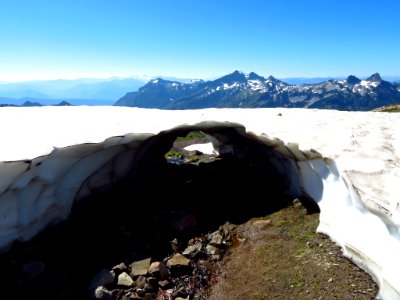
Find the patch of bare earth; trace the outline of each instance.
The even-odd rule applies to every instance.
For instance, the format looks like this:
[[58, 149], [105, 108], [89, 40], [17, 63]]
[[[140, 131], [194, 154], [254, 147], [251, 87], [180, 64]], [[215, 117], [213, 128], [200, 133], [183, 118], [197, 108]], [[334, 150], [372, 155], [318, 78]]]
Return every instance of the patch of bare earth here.
[[253, 219], [244, 224], [238, 226], [236, 246], [231, 248], [220, 264], [217, 282], [212, 288], [208, 299], [214, 300], [225, 299], [250, 300], [275, 299], [374, 299], [379, 289], [370, 276], [347, 259], [343, 257], [340, 249], [326, 235], [315, 233], [319, 220], [319, 214], [309, 215], [299, 203], [261, 219]]

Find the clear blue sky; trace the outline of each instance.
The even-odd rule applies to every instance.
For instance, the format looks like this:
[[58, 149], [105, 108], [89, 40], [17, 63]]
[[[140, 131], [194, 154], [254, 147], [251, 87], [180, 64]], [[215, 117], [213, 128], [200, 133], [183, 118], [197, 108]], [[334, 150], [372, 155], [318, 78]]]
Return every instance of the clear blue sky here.
[[0, 0], [0, 80], [148, 75], [205, 78], [220, 76], [238, 69], [247, 73], [253, 71], [263, 76], [290, 77], [342, 76], [350, 75], [365, 76], [377, 72], [387, 76], [400, 76], [400, 0], [277, 0], [273, 1], [263, 0], [27, 0]]

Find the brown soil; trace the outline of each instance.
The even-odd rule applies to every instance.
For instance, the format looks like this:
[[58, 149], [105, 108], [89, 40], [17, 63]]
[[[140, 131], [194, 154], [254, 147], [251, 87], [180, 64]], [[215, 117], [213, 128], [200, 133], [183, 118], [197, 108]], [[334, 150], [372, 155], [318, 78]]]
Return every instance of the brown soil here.
[[303, 207], [298, 203], [288, 208], [281, 210], [262, 219], [253, 219], [246, 223], [239, 226], [237, 230], [237, 244], [222, 261], [217, 282], [211, 289], [210, 300], [229, 299], [243, 300], [282, 299], [374, 299], [378, 291], [378, 287], [371, 277], [343, 256], [341, 251], [326, 235], [315, 233], [319, 220], [319, 214], [308, 215]]

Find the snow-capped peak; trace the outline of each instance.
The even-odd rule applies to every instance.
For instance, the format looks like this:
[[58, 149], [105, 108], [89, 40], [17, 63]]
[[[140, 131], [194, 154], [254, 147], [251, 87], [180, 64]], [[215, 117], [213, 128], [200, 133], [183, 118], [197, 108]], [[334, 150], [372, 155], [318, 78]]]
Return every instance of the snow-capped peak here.
[[205, 82], [201, 79], [192, 79], [188, 82], [191, 84], [195, 84], [203, 82]]

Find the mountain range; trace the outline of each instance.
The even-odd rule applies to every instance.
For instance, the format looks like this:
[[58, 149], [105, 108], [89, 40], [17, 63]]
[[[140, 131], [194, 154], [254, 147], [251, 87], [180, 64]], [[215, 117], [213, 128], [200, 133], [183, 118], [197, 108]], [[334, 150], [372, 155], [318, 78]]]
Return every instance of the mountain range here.
[[172, 109], [181, 109], [211, 107], [276, 107], [274, 106], [333, 108], [347, 110], [367, 110], [394, 103], [399, 103], [399, 97], [400, 81], [398, 77], [383, 77], [393, 82], [384, 81], [378, 74], [362, 79], [352, 76], [347, 77], [293, 78], [277, 79], [272, 76], [265, 78], [254, 73], [245, 74], [236, 71], [223, 77], [207, 81], [168, 77], [151, 79], [144, 77], [96, 79], [56, 80], [47, 80], [10, 83], [0, 82], [0, 106], [56, 105], [61, 102], [66, 101], [72, 105], [117, 105]]
[[[7, 103], [8, 100], [9, 99], [0, 97], [0, 107], [35, 107], [46, 106], [41, 103], [34, 101], [37, 99], [23, 98], [26, 100], [20, 105]], [[72, 104], [66, 101], [62, 101], [60, 102], [55, 104], [51, 104], [51, 106], [72, 106]]]
[[247, 74], [237, 71], [214, 80], [208, 81], [197, 80], [186, 83], [166, 80], [159, 78], [151, 80], [137, 91], [128, 93], [113, 105], [120, 106], [125, 106], [147, 108], [174, 109], [196, 109], [213, 107], [218, 108], [244, 108], [277, 107], [318, 108], [345, 110], [368, 110], [387, 105], [400, 103], [400, 83], [391, 83], [382, 79], [380, 75], [376, 73], [363, 80], [351, 75], [341, 80], [333, 79], [313, 84], [303, 84], [297, 85], [286, 83], [271, 76], [265, 78], [253, 72]]
[[21, 82], [5, 83], [0, 83], [0, 103], [15, 105], [22, 105], [27, 101], [39, 102], [43, 105], [51, 105], [66, 100], [72, 104], [77, 105], [112, 105], [118, 99], [123, 96], [129, 91], [136, 90], [145, 84], [149, 79], [139, 78], [117, 78], [99, 79], [87, 78], [89, 79], [57, 80], [42, 80]]

